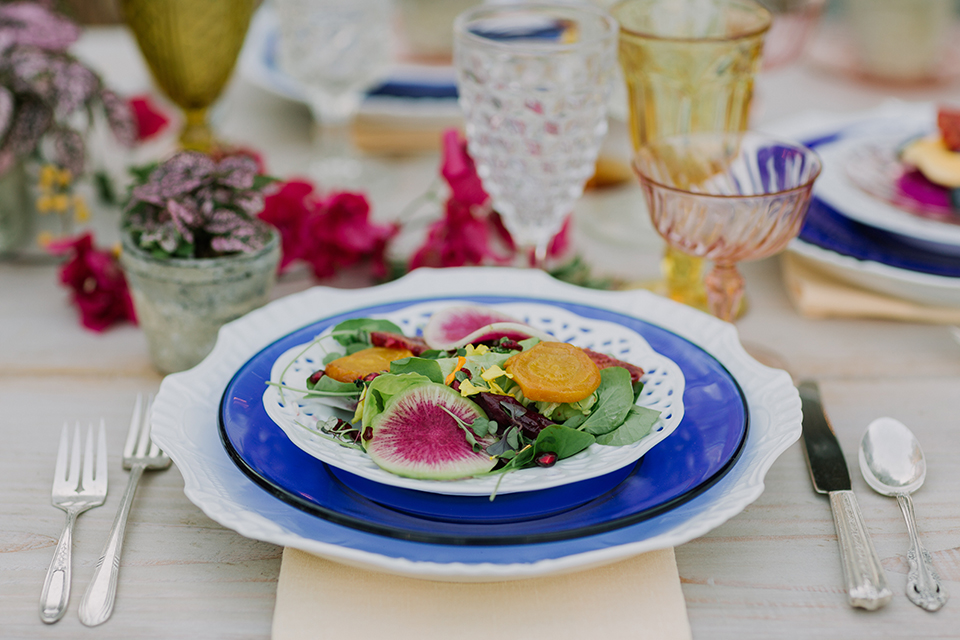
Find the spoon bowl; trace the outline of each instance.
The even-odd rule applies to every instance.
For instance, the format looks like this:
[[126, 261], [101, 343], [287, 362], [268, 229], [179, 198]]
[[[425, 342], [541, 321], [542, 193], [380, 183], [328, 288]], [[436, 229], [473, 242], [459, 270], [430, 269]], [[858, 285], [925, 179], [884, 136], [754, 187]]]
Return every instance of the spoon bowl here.
[[907, 556], [909, 567], [905, 594], [915, 604], [929, 611], [936, 611], [944, 605], [948, 597], [941, 584], [929, 553], [920, 542], [915, 520], [913, 501], [910, 494], [919, 489], [923, 483], [926, 475], [925, 459], [918, 440], [906, 426], [893, 418], [885, 417], [873, 421], [868, 427], [861, 440], [858, 457], [863, 478], [871, 488], [883, 495], [896, 497], [906, 522], [911, 543]]
[[883, 495], [892, 496], [902, 493], [912, 493], [919, 489], [925, 480], [926, 472], [926, 464], [919, 442], [911, 431], [899, 421], [887, 417], [877, 419], [870, 424], [863, 436], [859, 452], [860, 467], [865, 480], [871, 488]]

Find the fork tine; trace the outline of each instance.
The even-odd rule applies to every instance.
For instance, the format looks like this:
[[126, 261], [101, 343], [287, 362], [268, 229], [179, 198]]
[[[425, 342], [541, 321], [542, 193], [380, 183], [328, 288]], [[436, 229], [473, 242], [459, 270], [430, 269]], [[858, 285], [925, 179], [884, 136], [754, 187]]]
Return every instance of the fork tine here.
[[67, 474], [67, 458], [69, 446], [68, 435], [68, 426], [65, 422], [61, 434], [55, 469], [55, 482], [65, 482]]
[[123, 458], [127, 459], [132, 457], [137, 443], [137, 437], [139, 433], [141, 419], [143, 398], [142, 394], [138, 393], [136, 399], [130, 426], [124, 448], [123, 453]]
[[101, 419], [98, 437], [97, 457], [95, 481], [95, 486], [98, 490], [105, 491], [107, 483], [107, 459], [105, 433], [105, 422]]
[[73, 441], [71, 449], [71, 453], [69, 473], [67, 477], [68, 484], [74, 489], [78, 486], [80, 478], [81, 457], [80, 442], [80, 427], [79, 422], [75, 425]]
[[89, 424], [84, 450], [84, 454], [82, 466], [82, 486], [85, 491], [92, 489], [94, 485], [93, 472], [94, 472], [93, 443], [94, 437], [92, 424]]
[[144, 408], [142, 419], [136, 456], [141, 458], [146, 456], [151, 443], [150, 432], [150, 411], [152, 407], [152, 396], [148, 396]]

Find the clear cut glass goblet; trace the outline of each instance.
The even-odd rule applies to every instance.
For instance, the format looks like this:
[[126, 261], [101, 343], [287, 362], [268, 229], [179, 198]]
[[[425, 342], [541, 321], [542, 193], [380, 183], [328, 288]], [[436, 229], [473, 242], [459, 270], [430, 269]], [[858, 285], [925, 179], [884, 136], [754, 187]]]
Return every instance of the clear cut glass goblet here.
[[364, 169], [363, 161], [352, 140], [350, 128], [366, 91], [380, 82], [388, 74], [393, 48], [393, 6], [391, 0], [274, 0], [279, 20], [279, 62], [282, 69], [301, 84], [316, 125], [316, 148], [308, 172], [324, 189], [362, 186]]
[[617, 24], [604, 10], [588, 4], [541, 4], [480, 5], [459, 15], [454, 24], [454, 62], [469, 149], [484, 187], [514, 240], [533, 266], [543, 268], [549, 243], [581, 195], [586, 181], [593, 175], [600, 146], [607, 129], [606, 114], [616, 63]]
[[806, 215], [814, 182], [822, 169], [821, 160], [813, 151], [801, 145], [750, 132], [691, 134], [658, 139], [640, 148], [633, 161], [654, 227], [670, 246], [686, 253], [713, 261], [714, 266], [704, 279], [711, 313], [723, 320], [732, 321], [744, 293], [744, 280], [737, 268], [737, 262], [761, 259], [778, 253], [798, 234]]

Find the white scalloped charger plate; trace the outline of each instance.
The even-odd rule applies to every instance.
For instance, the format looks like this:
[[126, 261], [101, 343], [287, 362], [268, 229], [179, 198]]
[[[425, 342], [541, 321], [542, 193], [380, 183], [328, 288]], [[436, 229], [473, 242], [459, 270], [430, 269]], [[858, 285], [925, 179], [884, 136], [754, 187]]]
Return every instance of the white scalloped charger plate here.
[[[542, 490], [607, 474], [634, 462], [676, 430], [683, 416], [684, 375], [676, 364], [658, 353], [637, 333], [616, 323], [582, 317], [557, 307], [524, 302], [488, 305], [550, 334], [559, 340], [612, 355], [642, 368], [644, 388], [636, 404], [662, 412], [649, 435], [632, 445], [617, 447], [594, 444], [584, 451], [549, 468], [534, 468], [519, 470], [503, 476], [488, 476], [449, 481], [420, 480], [402, 477], [383, 470], [364, 452], [343, 446], [299, 425], [313, 424], [336, 414], [329, 406], [277, 386], [268, 386], [262, 395], [266, 413], [299, 448], [322, 461], [359, 476], [387, 485], [448, 495], [489, 495]], [[306, 345], [299, 345], [281, 355], [271, 369], [271, 381], [295, 389], [306, 389], [306, 380], [319, 366], [333, 341], [328, 339], [305, 350]], [[445, 300], [412, 305], [401, 310], [378, 316], [392, 321], [408, 331], [422, 329], [430, 315], [444, 307], [470, 303]]]
[[[744, 352], [733, 326], [689, 308], [645, 292], [603, 292], [565, 285], [538, 271], [475, 268], [469, 269], [419, 270], [391, 284], [358, 290], [341, 290], [318, 287], [277, 301], [224, 327], [212, 353], [194, 369], [164, 378], [152, 412], [154, 440], [173, 458], [184, 477], [186, 495], [211, 518], [245, 536], [295, 548], [350, 565], [407, 576], [450, 581], [491, 581], [524, 578], [599, 566], [651, 550], [679, 545], [706, 533], [742, 511], [762, 493], [764, 476], [779, 455], [798, 439], [801, 431], [800, 399], [787, 373], [762, 366]], [[462, 295], [466, 289], [472, 293], [523, 298], [534, 292], [540, 300], [572, 301], [625, 314], [661, 326], [704, 349], [721, 363], [739, 383], [751, 417], [747, 438], [737, 463], [713, 486], [685, 503], [650, 519], [603, 534], [550, 543], [491, 547], [429, 544], [384, 537], [329, 522], [283, 502], [258, 486], [233, 463], [219, 440], [218, 417], [220, 397], [233, 375], [251, 357], [278, 338], [327, 314], [421, 297], [425, 291], [436, 297]]]

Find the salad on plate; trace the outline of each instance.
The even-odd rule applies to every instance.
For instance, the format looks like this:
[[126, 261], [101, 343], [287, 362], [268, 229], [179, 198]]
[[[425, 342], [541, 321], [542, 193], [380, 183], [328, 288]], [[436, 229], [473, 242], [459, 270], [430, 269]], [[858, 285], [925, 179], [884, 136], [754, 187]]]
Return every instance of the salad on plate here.
[[[414, 486], [423, 481], [433, 484], [479, 483], [478, 490], [494, 496], [507, 474], [526, 473], [569, 467], [574, 475], [557, 474], [561, 483], [609, 472], [637, 458], [676, 427], [682, 415], [682, 374], [673, 362], [650, 352], [643, 357], [647, 368], [590, 346], [578, 346], [501, 309], [463, 304], [427, 310], [425, 324], [404, 329], [391, 318], [351, 318], [338, 323], [309, 342], [285, 352], [275, 363], [264, 399], [268, 414], [299, 447], [326, 462], [356, 473], [358, 464], [380, 480], [386, 475], [402, 479], [398, 486]], [[618, 448], [640, 453], [614, 456], [614, 466], [597, 465], [605, 451]], [[666, 403], [658, 400], [663, 380], [669, 380]], [[524, 482], [514, 482], [507, 490], [524, 490]], [[644, 394], [645, 387], [652, 379], [655, 389]], [[643, 348], [620, 350], [640, 354]]]

